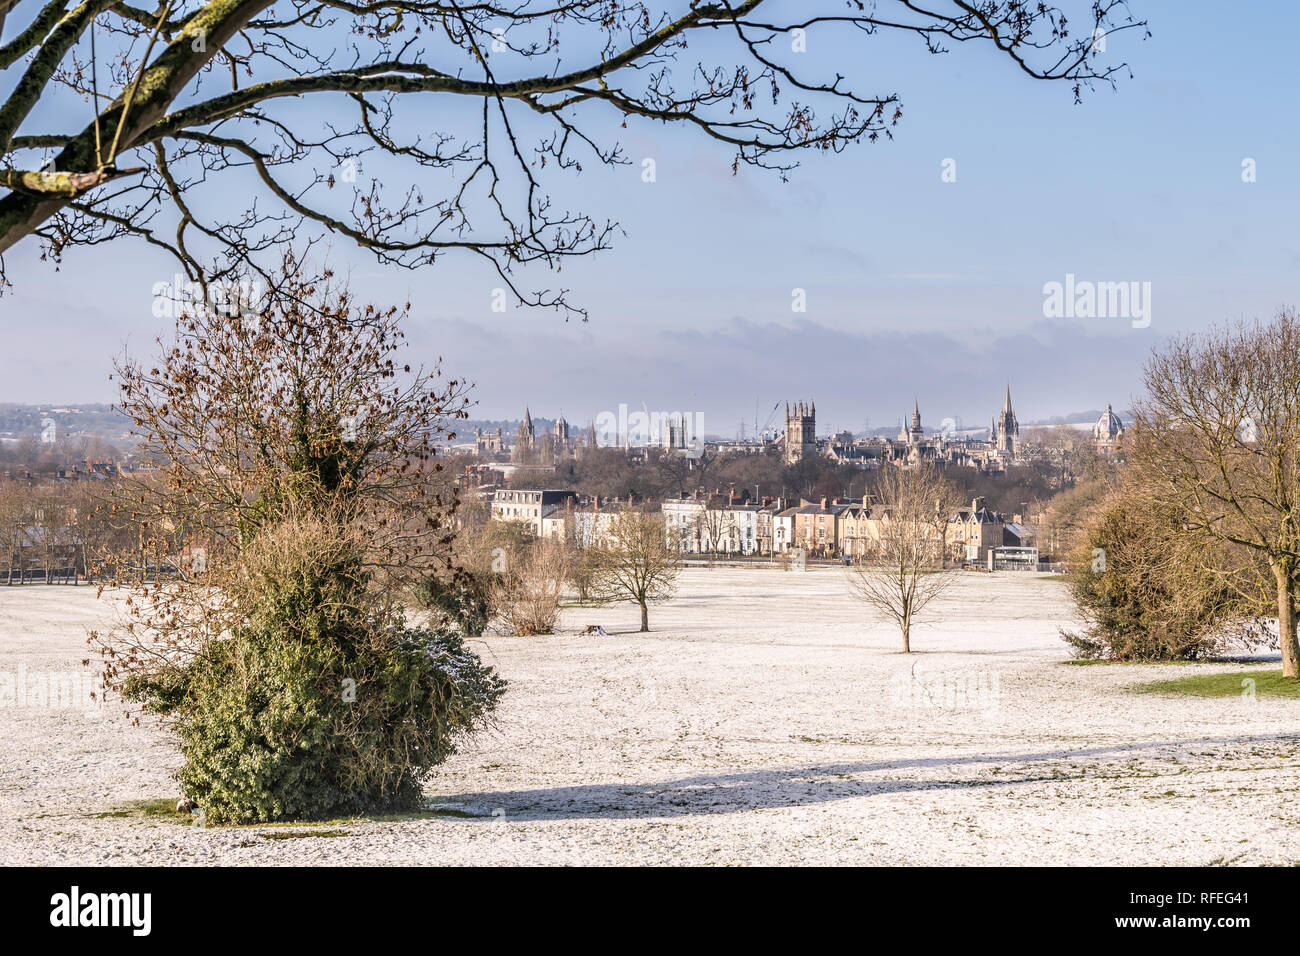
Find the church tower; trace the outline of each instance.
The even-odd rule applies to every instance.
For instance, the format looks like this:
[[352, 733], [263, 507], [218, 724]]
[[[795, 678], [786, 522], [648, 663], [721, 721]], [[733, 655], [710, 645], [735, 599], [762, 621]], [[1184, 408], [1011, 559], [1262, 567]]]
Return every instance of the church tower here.
[[1017, 456], [1018, 446], [1018, 422], [1012, 407], [1012, 402], [1008, 383], [1003, 410], [995, 421], [995, 446], [997, 451], [1013, 458]]
[[590, 423], [585, 434], [585, 441], [580, 438], [576, 450], [577, 456], [584, 457], [588, 455], [597, 448], [597, 438], [594, 423]]
[[919, 445], [922, 441], [924, 436], [919, 409], [919, 402], [914, 398], [914, 407], [911, 419], [910, 426], [907, 430], [906, 439], [909, 445]]
[[815, 402], [810, 405], [798, 401], [792, 410], [787, 402], [784, 442], [784, 459], [787, 464], [793, 464], [816, 453], [815, 420]]
[[530, 449], [535, 445], [536, 437], [535, 427], [531, 418], [530, 410], [526, 407], [525, 418], [519, 434], [519, 444]]
[[525, 418], [516, 435], [516, 441], [512, 453], [512, 460], [519, 462], [530, 459], [536, 447], [536, 433], [529, 409], [526, 406]]

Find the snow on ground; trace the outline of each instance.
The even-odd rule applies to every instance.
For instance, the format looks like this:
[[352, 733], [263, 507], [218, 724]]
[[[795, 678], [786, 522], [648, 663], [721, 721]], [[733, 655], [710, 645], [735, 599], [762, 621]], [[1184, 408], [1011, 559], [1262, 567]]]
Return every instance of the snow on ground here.
[[[512, 682], [496, 724], [440, 769], [427, 786], [440, 815], [394, 822], [366, 820], [333, 828], [342, 835], [270, 839], [271, 828], [194, 828], [142, 817], [107, 816], [133, 801], [175, 797], [176, 752], [156, 728], [130, 725], [116, 706], [100, 709], [0, 706], [0, 863], [327, 864], [1192, 864], [1290, 864], [1300, 860], [1297, 704], [1287, 701], [1166, 697], [1128, 693], [1130, 685], [1218, 666], [1070, 666], [1057, 630], [1072, 619], [1064, 585], [1041, 575], [965, 574], [913, 636], [914, 655], [901, 655], [898, 634], [851, 599], [838, 569], [808, 570], [693, 568], [683, 572], [678, 597], [651, 611], [652, 634], [639, 635], [634, 605], [565, 609], [560, 637], [487, 637], [479, 649]], [[87, 587], [0, 588], [0, 674], [78, 673], [86, 633], [108, 610]], [[574, 636], [588, 623], [604, 625], [610, 637]]]

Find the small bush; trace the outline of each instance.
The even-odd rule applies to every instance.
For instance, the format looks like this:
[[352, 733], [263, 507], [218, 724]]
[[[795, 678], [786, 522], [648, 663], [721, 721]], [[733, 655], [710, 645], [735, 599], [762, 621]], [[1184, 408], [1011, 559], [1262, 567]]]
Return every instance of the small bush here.
[[236, 625], [181, 665], [136, 675], [124, 689], [126, 695], [172, 717], [185, 762], [178, 774], [184, 794], [204, 809], [211, 822], [249, 823], [325, 817], [353, 812], [410, 809], [419, 805], [423, 775], [454, 752], [458, 739], [482, 726], [504, 691], [504, 681], [474, 655], [452, 629], [415, 629], [406, 625], [399, 608], [385, 606], [367, 591], [360, 546], [352, 535], [326, 522], [300, 519], [283, 524], [252, 544], [243, 557], [244, 572], [229, 593]]
[[492, 602], [497, 609], [506, 628], [517, 636], [533, 636], [553, 633], [559, 614], [559, 606], [568, 572], [568, 556], [563, 546], [556, 541], [538, 540], [517, 562], [502, 574]]
[[491, 613], [488, 598], [492, 585], [490, 580], [485, 584], [477, 576], [467, 571], [461, 571], [453, 581], [437, 577], [428, 577], [418, 583], [415, 589], [415, 599], [418, 605], [432, 612], [442, 620], [455, 625], [464, 635], [474, 637], [481, 636], [490, 621]]
[[1060, 632], [1078, 658], [1123, 661], [1203, 660], [1235, 646], [1254, 648], [1268, 643], [1269, 635], [1257, 616], [1260, 609], [1246, 591], [1254, 579], [1247, 564], [1250, 555], [1210, 549], [1185, 537], [1177, 517], [1156, 510], [1138, 488], [1122, 487], [1104, 501], [1077, 538], [1067, 579], [1073, 598], [1087, 622], [1082, 632]]

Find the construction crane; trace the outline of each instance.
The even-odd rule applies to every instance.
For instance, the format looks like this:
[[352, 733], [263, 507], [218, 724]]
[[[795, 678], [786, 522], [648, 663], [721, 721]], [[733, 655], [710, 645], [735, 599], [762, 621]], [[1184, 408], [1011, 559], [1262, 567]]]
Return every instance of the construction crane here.
[[762, 439], [763, 435], [767, 433], [772, 426], [777, 413], [781, 405], [779, 400], [774, 404], [768, 417], [760, 430], [758, 427], [758, 400], [756, 397], [755, 430], [755, 438]]

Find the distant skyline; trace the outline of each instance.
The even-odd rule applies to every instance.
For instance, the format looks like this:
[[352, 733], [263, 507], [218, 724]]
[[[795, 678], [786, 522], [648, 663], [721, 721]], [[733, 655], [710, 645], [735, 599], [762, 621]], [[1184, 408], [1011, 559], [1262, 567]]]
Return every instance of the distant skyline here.
[[[1265, 318], [1295, 302], [1300, 243], [1292, 227], [1300, 196], [1294, 169], [1300, 136], [1291, 116], [1291, 37], [1300, 31], [1300, 7], [1282, 2], [1252, 3], [1249, 15], [1226, 17], [1206, 0], [1177, 4], [1132, 0], [1132, 14], [1150, 20], [1151, 40], [1135, 32], [1115, 37], [1110, 56], [1130, 63], [1134, 77], [1092, 92], [1076, 107], [1066, 86], [1031, 82], [1002, 59], [959, 44], [944, 56], [929, 56], [909, 38], [866, 38], [870, 59], [827, 47], [827, 69], [849, 71], [867, 88], [900, 92], [905, 113], [893, 139], [857, 146], [838, 156], [808, 156], [787, 183], [755, 169], [731, 175], [729, 151], [692, 133], [629, 121], [622, 140], [632, 164], [551, 181], [556, 202], [619, 220], [624, 231], [610, 253], [566, 264], [559, 275], [535, 268], [515, 276], [525, 289], [566, 286], [593, 317], [584, 325], [545, 311], [491, 311], [492, 291], [501, 281], [468, 259], [450, 258], [420, 273], [387, 270], [339, 239], [330, 258], [367, 300], [413, 303], [407, 329], [417, 362], [442, 356], [447, 373], [476, 382], [474, 417], [516, 419], [527, 405], [551, 418], [560, 409], [605, 411], [621, 404], [703, 413], [709, 433], [728, 435], [785, 400], [817, 400], [820, 432], [893, 426], [918, 398], [927, 427], [951, 416], [977, 428], [999, 409], [1007, 381], [1023, 422], [1112, 405], [1126, 409], [1139, 391], [1142, 362], [1165, 336], [1239, 318]], [[176, 273], [171, 261], [136, 242], [71, 251], [58, 271], [27, 243], [5, 257], [12, 288], [0, 297], [0, 402], [112, 402], [111, 359], [125, 346], [145, 354], [168, 323], [152, 314], [151, 289]], [[1070, 275], [1091, 281], [1151, 283], [1150, 326], [1117, 318], [1055, 319], [1044, 314], [1044, 286]], [[641, 182], [640, 158], [656, 158], [657, 180]], [[793, 312], [794, 290], [803, 290], [807, 311]], [[957, 180], [941, 178], [950, 158]], [[1256, 180], [1242, 181], [1248, 159]]]

